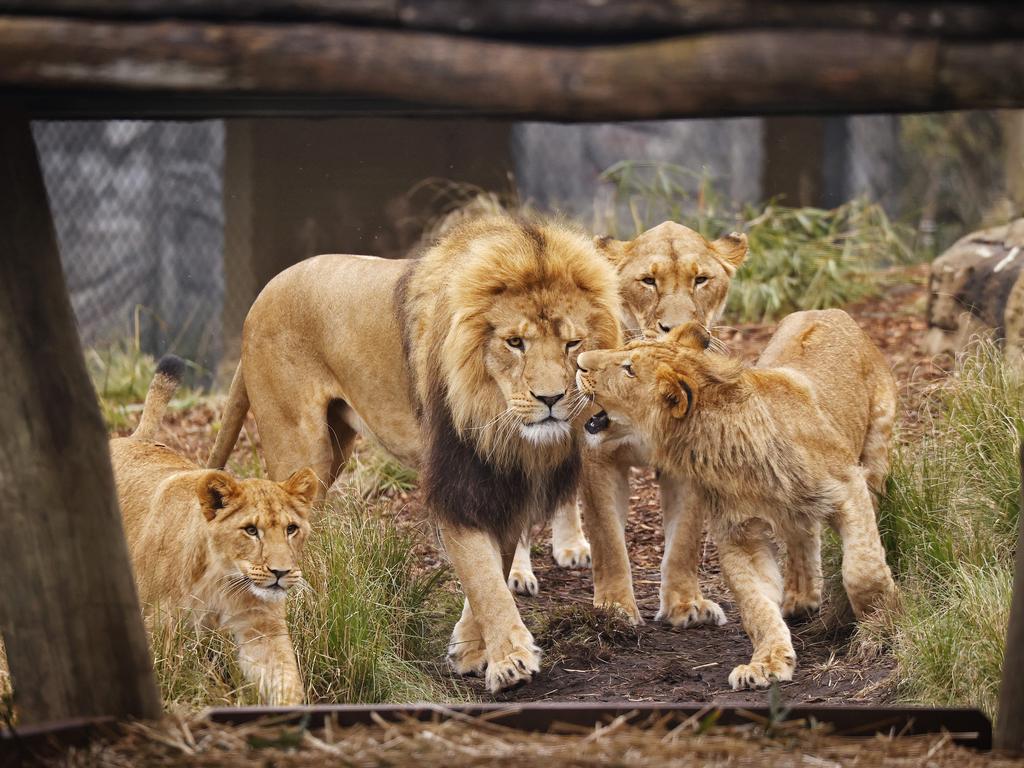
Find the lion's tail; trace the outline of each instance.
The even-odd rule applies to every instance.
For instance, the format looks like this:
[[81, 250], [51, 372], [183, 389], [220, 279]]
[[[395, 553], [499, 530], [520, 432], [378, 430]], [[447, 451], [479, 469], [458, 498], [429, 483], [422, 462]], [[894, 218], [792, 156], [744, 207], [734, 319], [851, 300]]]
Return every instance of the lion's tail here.
[[147, 393], [140, 422], [131, 437], [144, 440], [153, 440], [160, 426], [168, 404], [181, 382], [186, 363], [179, 357], [172, 355], [165, 355], [158, 363], [155, 374]]
[[221, 469], [225, 467], [240, 433], [249, 409], [249, 399], [243, 375], [241, 363], [239, 363], [231, 383], [227, 402], [222, 418], [222, 425], [207, 463], [207, 467]]

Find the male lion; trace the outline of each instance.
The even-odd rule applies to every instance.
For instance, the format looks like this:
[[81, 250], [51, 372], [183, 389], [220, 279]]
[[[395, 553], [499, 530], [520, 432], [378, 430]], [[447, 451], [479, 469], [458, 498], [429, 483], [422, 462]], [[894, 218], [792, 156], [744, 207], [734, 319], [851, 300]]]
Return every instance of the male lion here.
[[309, 530], [308, 515], [319, 484], [311, 469], [300, 470], [281, 483], [260, 479], [236, 480], [225, 472], [202, 469], [153, 440], [167, 405], [180, 380], [184, 362], [174, 356], [162, 358], [148, 393], [139, 426], [130, 437], [111, 439], [110, 446], [118, 496], [141, 600], [150, 620], [169, 621], [185, 610], [199, 626], [226, 628], [236, 638], [242, 672], [257, 687], [261, 699], [271, 705], [294, 705], [303, 702], [303, 687], [285, 619], [285, 593], [303, 580], [298, 565]]
[[441, 527], [443, 542], [468, 599], [449, 646], [451, 665], [461, 674], [486, 672], [487, 687], [493, 691], [530, 680], [539, 667], [539, 653], [505, 584], [517, 540], [529, 523], [543, 519], [575, 490], [580, 465], [579, 432], [571, 425], [586, 404], [573, 388], [576, 355], [583, 349], [614, 345], [619, 338], [614, 270], [578, 230], [549, 221], [487, 216], [456, 225], [417, 260], [390, 260], [348, 255], [320, 255], [285, 270], [263, 289], [245, 320], [240, 363], [210, 464], [224, 466], [250, 405], [258, 425], [271, 478], [277, 478], [308, 462], [328, 488], [348, 458], [357, 430], [367, 433], [405, 464], [419, 467], [427, 506]]
[[845, 311], [828, 310], [793, 313], [783, 321], [754, 368], [706, 350], [711, 338], [698, 323], [683, 325], [662, 341], [633, 342], [621, 349], [587, 352], [579, 356], [578, 388], [595, 396], [612, 422], [624, 421], [647, 437], [657, 465], [680, 476], [690, 497], [706, 511], [718, 549], [723, 574], [733, 594], [745, 629], [755, 646], [751, 662], [734, 668], [728, 679], [734, 689], [767, 686], [773, 680], [792, 680], [796, 659], [788, 629], [780, 610], [783, 584], [770, 541], [772, 534], [789, 542], [812, 541], [821, 521], [831, 522], [843, 541], [843, 583], [858, 618], [885, 605], [896, 592], [877, 528], [871, 492], [880, 488], [888, 467], [888, 449], [895, 412], [895, 383], [883, 356]]
[[[709, 329], [722, 315], [733, 275], [746, 259], [748, 248], [746, 235], [734, 233], [709, 242], [699, 232], [668, 220], [628, 242], [600, 236], [594, 242], [616, 268], [622, 304], [620, 314], [624, 335], [634, 338], [658, 338], [681, 324], [694, 321]], [[629, 473], [631, 466], [650, 466], [650, 451], [641, 438], [622, 424], [612, 424], [586, 452], [580, 496], [593, 542], [594, 605], [619, 607], [635, 624], [642, 621], [634, 594], [624, 532], [629, 502]], [[664, 472], [657, 477], [661, 494], [665, 539], [658, 619], [683, 627], [704, 623], [725, 624], [725, 614], [717, 603], [703, 597], [697, 580], [704, 521], [701, 509], [689, 503], [676, 477]], [[558, 510], [552, 524], [553, 551], [561, 565], [560, 554], [592, 551], [582, 536], [577, 505], [573, 502]], [[530, 567], [528, 541], [518, 549], [509, 584], [518, 591], [536, 594], [537, 583]]]

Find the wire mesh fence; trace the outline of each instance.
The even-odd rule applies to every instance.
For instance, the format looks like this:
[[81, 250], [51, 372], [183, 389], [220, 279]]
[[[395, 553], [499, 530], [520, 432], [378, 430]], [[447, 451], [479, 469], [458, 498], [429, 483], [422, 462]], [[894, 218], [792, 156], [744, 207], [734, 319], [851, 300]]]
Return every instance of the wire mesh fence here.
[[223, 123], [214, 121], [188, 123], [170, 122], [108, 121], [104, 122], [36, 122], [33, 127], [52, 210], [65, 274], [83, 346], [100, 347], [129, 340], [144, 352], [157, 355], [170, 350], [195, 361], [206, 370], [213, 370], [221, 353], [221, 304], [224, 296]]

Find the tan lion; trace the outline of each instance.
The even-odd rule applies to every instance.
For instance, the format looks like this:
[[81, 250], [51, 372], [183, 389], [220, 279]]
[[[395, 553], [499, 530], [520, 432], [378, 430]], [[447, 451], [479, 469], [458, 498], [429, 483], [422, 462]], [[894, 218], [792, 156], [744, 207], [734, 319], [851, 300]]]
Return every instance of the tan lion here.
[[285, 594], [302, 580], [299, 562], [309, 530], [308, 515], [319, 484], [310, 468], [298, 471], [281, 484], [263, 479], [236, 480], [225, 472], [202, 469], [154, 440], [167, 404], [179, 382], [184, 363], [171, 355], [161, 360], [147, 396], [140, 424], [132, 436], [109, 441], [119, 501], [140, 595], [149, 620], [173, 621], [182, 612], [189, 614], [198, 626], [224, 628], [232, 634], [238, 644], [240, 665], [247, 680], [257, 687], [261, 700], [271, 705], [291, 705], [303, 703], [303, 687], [285, 619]]
[[[692, 320], [710, 329], [723, 314], [732, 277], [745, 260], [748, 248], [746, 235], [733, 233], [710, 242], [697, 232], [676, 222], [664, 222], [628, 242], [600, 236], [594, 242], [617, 269], [621, 301], [621, 323], [626, 337], [657, 338]], [[580, 499], [593, 542], [594, 605], [621, 608], [635, 624], [642, 621], [635, 599], [624, 532], [629, 502], [629, 471], [632, 466], [651, 466], [650, 452], [641, 437], [621, 424], [613, 424], [598, 437], [592, 450], [586, 451]], [[678, 480], [667, 473], [657, 477], [661, 495], [665, 540], [658, 618], [676, 626], [725, 623], [725, 614], [716, 602], [703, 598], [697, 579], [704, 519], [700, 508], [689, 504]], [[560, 509], [551, 524], [555, 561], [585, 551], [587, 561], [592, 549], [583, 537], [577, 505], [573, 502]], [[509, 586], [534, 595], [538, 585], [530, 567], [528, 542], [517, 551]]]
[[796, 660], [790, 634], [781, 612], [782, 580], [771, 543], [772, 535], [795, 547], [802, 541], [814, 545], [821, 522], [831, 522], [843, 541], [843, 583], [857, 617], [886, 605], [896, 592], [878, 532], [871, 492], [880, 488], [888, 468], [888, 451], [895, 411], [895, 384], [885, 359], [867, 336], [844, 311], [830, 310], [793, 313], [783, 321], [754, 368], [707, 350], [710, 338], [700, 324], [686, 324], [661, 341], [634, 342], [621, 349], [587, 352], [579, 356], [578, 388], [595, 396], [612, 423], [623, 422], [646, 436], [657, 465], [680, 476], [690, 497], [706, 511], [724, 574], [754, 648], [752, 662], [736, 667], [728, 677], [733, 689], [768, 686], [772, 680], [792, 680]]
[[310, 462], [326, 488], [333, 483], [349, 455], [357, 432], [367, 433], [402, 462], [420, 469], [426, 504], [441, 528], [444, 545], [465, 591], [467, 603], [452, 636], [448, 657], [457, 673], [482, 673], [492, 692], [528, 680], [539, 670], [539, 652], [505, 584], [517, 540], [528, 524], [543, 519], [575, 491], [580, 465], [580, 430], [572, 427], [586, 403], [573, 388], [576, 355], [583, 349], [614, 345], [619, 338], [614, 269], [576, 229], [548, 221], [489, 216], [458, 224], [417, 260], [386, 260], [363, 256], [325, 255], [306, 260], [281, 273], [263, 289], [244, 322], [241, 362], [232, 384], [223, 425], [209, 463], [224, 466], [250, 406], [257, 423], [271, 477], [279, 478]]

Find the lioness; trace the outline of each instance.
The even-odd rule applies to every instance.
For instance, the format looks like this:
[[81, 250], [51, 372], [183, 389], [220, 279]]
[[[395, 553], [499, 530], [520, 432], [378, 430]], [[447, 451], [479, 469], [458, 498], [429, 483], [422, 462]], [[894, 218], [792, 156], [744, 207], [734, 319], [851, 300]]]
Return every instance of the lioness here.
[[[732, 278], [747, 256], [748, 247], [746, 235], [733, 233], [709, 242], [697, 231], [668, 220], [628, 242], [600, 236], [594, 242], [617, 269], [621, 302], [620, 318], [624, 334], [631, 338], [657, 338], [686, 322], [695, 321], [710, 329], [724, 310]], [[642, 621], [634, 594], [624, 532], [629, 502], [629, 473], [631, 466], [650, 466], [650, 451], [639, 436], [622, 424], [612, 424], [586, 452], [580, 497], [593, 542], [594, 604], [622, 609], [635, 624]], [[665, 540], [658, 618], [676, 626], [725, 623], [725, 614], [717, 603], [703, 598], [697, 578], [704, 523], [702, 509], [689, 504], [676, 477], [663, 473], [657, 478], [661, 495]], [[561, 566], [564, 558], [583, 551], [589, 561], [591, 549], [583, 537], [577, 505], [573, 501], [559, 510], [552, 523], [552, 552]], [[537, 583], [530, 566], [528, 540], [518, 549], [509, 584], [519, 592], [537, 594]]]
[[488, 216], [458, 224], [417, 260], [391, 260], [345, 255], [316, 256], [284, 271], [264, 287], [245, 320], [240, 361], [210, 465], [224, 466], [250, 405], [261, 435], [270, 477], [278, 478], [310, 461], [325, 488], [333, 483], [349, 455], [357, 430], [369, 434], [402, 462], [420, 468], [426, 504], [441, 528], [443, 542], [468, 597], [452, 636], [448, 657], [457, 673], [486, 673], [486, 684], [492, 692], [530, 679], [539, 668], [539, 653], [505, 583], [518, 537], [530, 522], [542, 519], [574, 492], [580, 466], [580, 430], [571, 426], [586, 404], [573, 387], [576, 356], [584, 349], [612, 345], [619, 339], [615, 272], [578, 230], [550, 221]]
[[298, 566], [309, 529], [308, 516], [319, 482], [310, 468], [297, 471], [281, 484], [263, 479], [236, 480], [225, 472], [203, 469], [153, 440], [167, 405], [180, 380], [184, 362], [169, 355], [160, 361], [146, 400], [139, 426], [130, 437], [111, 439], [110, 446], [119, 502], [140, 595], [150, 620], [173, 620], [182, 611], [190, 613], [197, 625], [229, 629], [238, 644], [240, 665], [246, 678], [257, 687], [261, 700], [271, 705], [299, 705], [305, 696], [286, 622], [284, 597], [289, 589], [303, 580]]
[[888, 449], [895, 412], [895, 384], [885, 359], [866, 335], [844, 311], [830, 310], [794, 313], [785, 319], [753, 368], [706, 350], [711, 339], [698, 323], [683, 325], [662, 341], [633, 342], [621, 349], [587, 352], [579, 356], [578, 387], [595, 396], [611, 423], [624, 422], [646, 436], [657, 465], [680, 476], [690, 497], [706, 511], [718, 550], [723, 574], [736, 601], [744, 627], [755, 646], [751, 662], [734, 668], [728, 679], [734, 689], [767, 686], [773, 680], [792, 680], [796, 659], [788, 629], [780, 610], [783, 584], [770, 540], [772, 534], [789, 542], [810, 541], [822, 521], [831, 522], [843, 541], [843, 583], [857, 617], [884, 605], [896, 591], [877, 529], [871, 490], [880, 488], [888, 467]]

